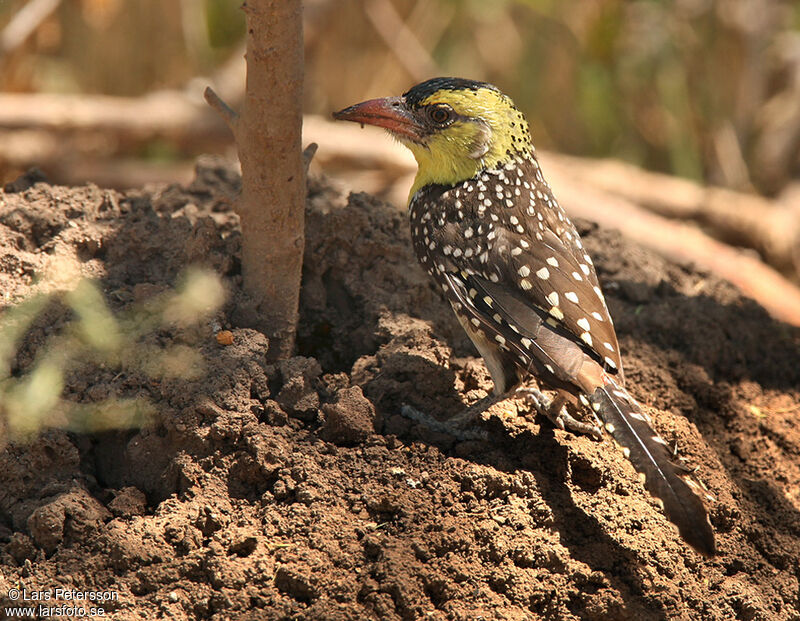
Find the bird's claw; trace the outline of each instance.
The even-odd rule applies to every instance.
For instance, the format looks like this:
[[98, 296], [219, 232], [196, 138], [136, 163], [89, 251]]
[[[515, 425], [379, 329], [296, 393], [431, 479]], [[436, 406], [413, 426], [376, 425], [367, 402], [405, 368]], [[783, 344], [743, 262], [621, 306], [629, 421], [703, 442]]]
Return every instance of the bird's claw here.
[[542, 392], [534, 388], [524, 387], [518, 389], [517, 393], [522, 395], [537, 411], [547, 417], [557, 428], [579, 434], [587, 435], [596, 440], [602, 440], [603, 434], [601, 429], [597, 425], [577, 420], [567, 411], [562, 398], [558, 397], [551, 399], [547, 398]]

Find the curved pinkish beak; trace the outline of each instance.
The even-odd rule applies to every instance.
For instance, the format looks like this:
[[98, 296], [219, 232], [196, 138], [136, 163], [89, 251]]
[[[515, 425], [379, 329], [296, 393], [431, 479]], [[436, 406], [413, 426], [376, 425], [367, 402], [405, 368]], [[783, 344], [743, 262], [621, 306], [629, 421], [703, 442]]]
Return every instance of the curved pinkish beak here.
[[384, 128], [395, 134], [420, 143], [424, 135], [424, 128], [411, 113], [402, 97], [389, 97], [369, 100], [346, 108], [333, 114], [333, 119], [357, 122], [363, 125], [368, 124]]

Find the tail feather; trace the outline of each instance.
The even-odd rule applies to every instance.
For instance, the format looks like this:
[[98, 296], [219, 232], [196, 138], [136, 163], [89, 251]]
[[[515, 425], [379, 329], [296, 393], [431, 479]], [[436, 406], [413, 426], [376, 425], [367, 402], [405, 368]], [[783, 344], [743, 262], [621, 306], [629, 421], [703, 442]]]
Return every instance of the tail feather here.
[[619, 386], [611, 379], [607, 384], [598, 388], [589, 397], [592, 407], [601, 419], [610, 435], [620, 444], [636, 470], [643, 476], [646, 489], [659, 500], [668, 519], [675, 524], [684, 540], [704, 555], [711, 556], [716, 552], [714, 536], [705, 507], [688, 482], [681, 477], [686, 471], [671, 461], [671, 455], [665, 443], [650, 426], [646, 416], [625, 389]]

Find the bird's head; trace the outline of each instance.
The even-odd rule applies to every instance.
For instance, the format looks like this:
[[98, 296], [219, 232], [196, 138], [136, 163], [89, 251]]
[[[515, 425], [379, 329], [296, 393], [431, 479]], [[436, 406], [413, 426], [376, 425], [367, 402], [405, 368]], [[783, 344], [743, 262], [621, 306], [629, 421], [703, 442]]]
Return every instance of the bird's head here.
[[457, 78], [434, 78], [418, 84], [401, 96], [369, 100], [334, 113], [334, 118], [378, 126], [386, 129], [412, 152], [420, 168], [410, 194], [429, 184], [453, 185], [473, 177], [481, 171], [499, 166], [518, 156], [527, 157], [532, 149], [530, 134], [526, 120], [510, 99], [495, 87], [486, 83]]

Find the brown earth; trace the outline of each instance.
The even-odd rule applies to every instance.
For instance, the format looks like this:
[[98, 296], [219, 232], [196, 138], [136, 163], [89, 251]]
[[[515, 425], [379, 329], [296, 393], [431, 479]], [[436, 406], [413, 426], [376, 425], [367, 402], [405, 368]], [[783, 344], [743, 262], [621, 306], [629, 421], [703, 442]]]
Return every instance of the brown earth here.
[[[579, 222], [616, 320], [630, 391], [650, 408], [662, 436], [673, 441], [716, 498], [709, 508], [721, 553], [708, 561], [685, 546], [615, 446], [561, 432], [506, 400], [483, 414], [482, 433], [465, 441], [408, 419], [406, 405], [442, 419], [485, 397], [492, 383], [437, 291], [412, 258], [404, 213], [361, 193], [346, 198], [318, 179], [309, 194], [299, 356], [274, 366], [266, 362], [267, 340], [254, 330], [237, 328], [236, 296], [201, 329], [162, 328], [141, 338], [142, 346], [188, 346], [203, 356], [202, 373], [191, 378], [153, 378], [135, 366], [112, 368], [88, 361], [71, 371], [62, 397], [69, 402], [89, 403], [108, 398], [144, 397], [154, 405], [154, 421], [141, 429], [86, 434], [50, 428], [28, 443], [5, 442], [0, 458], [0, 606], [9, 607], [11, 587], [54, 593], [55, 588], [115, 591], [119, 599], [101, 604], [115, 619], [704, 619], [800, 619], [800, 380], [798, 331], [779, 323], [725, 282], [686, 266], [671, 264], [610, 232]], [[239, 282], [239, 230], [229, 202], [239, 180], [220, 164], [205, 161], [192, 185], [118, 194], [93, 187], [65, 188], [23, 177], [0, 196], [0, 304], [11, 305], [37, 287], [36, 280], [58, 256], [75, 255], [83, 274], [98, 279], [109, 305], [119, 313], [171, 287], [188, 264], [210, 266], [234, 292]], [[30, 329], [11, 363], [14, 377], [30, 371], [43, 344], [68, 322], [72, 312], [55, 299]]]

